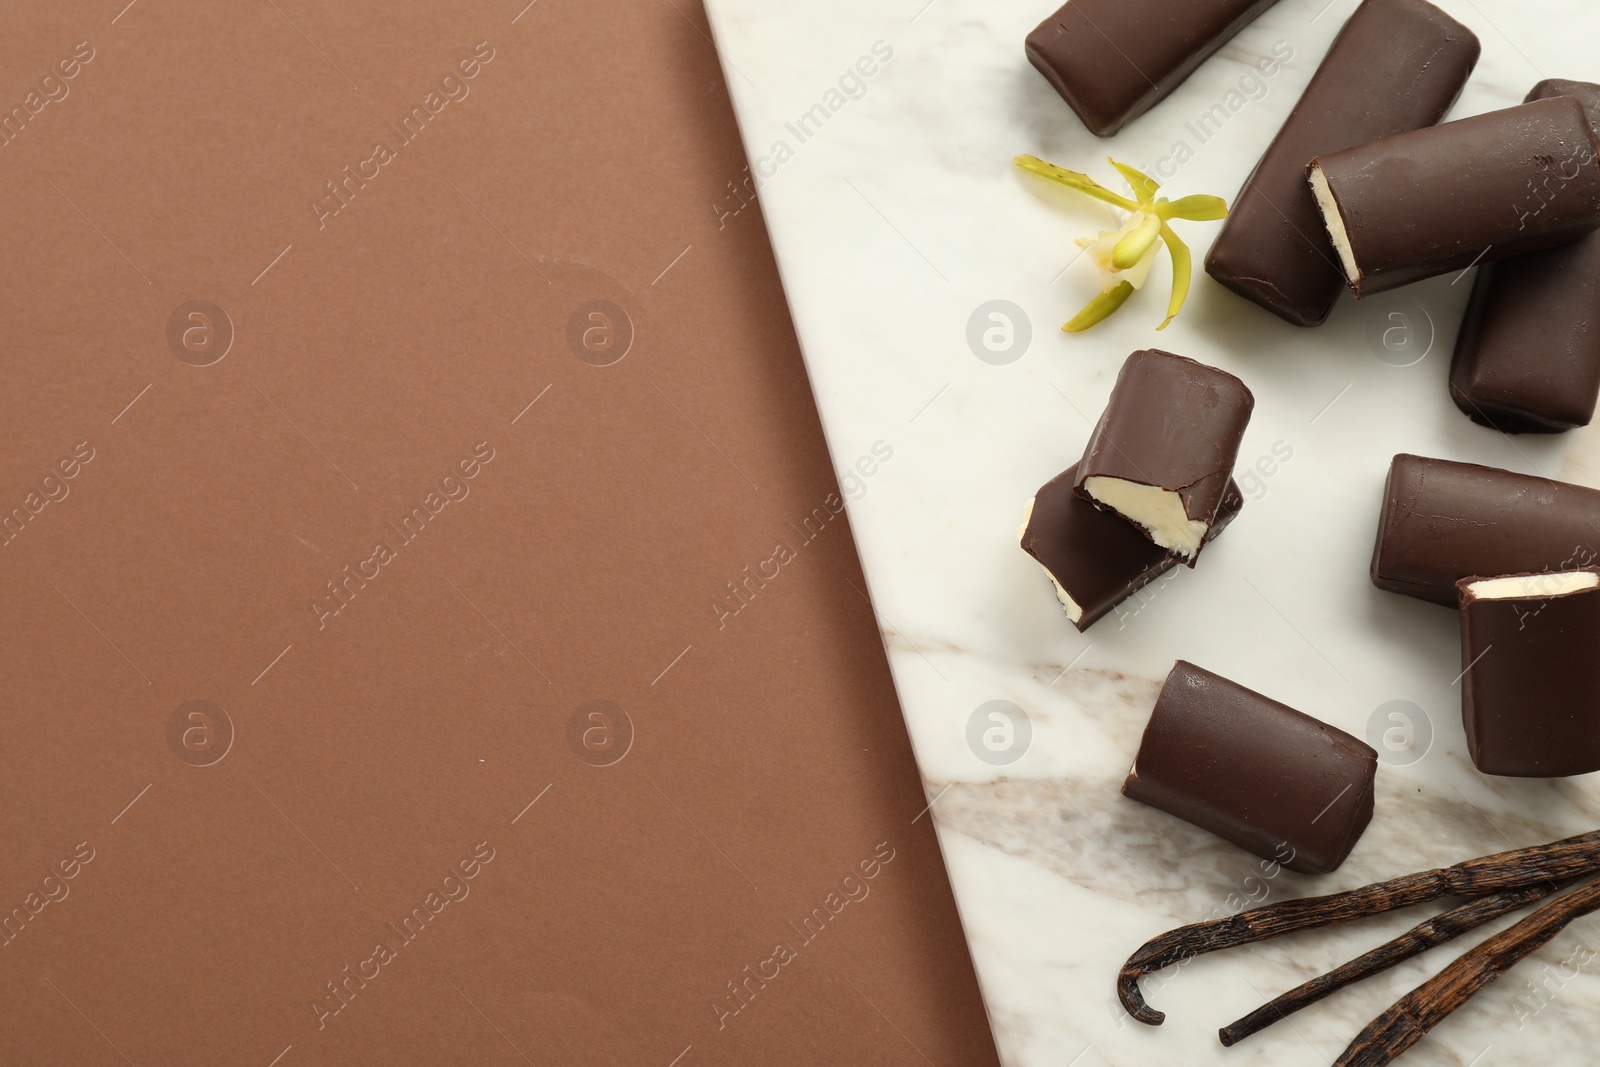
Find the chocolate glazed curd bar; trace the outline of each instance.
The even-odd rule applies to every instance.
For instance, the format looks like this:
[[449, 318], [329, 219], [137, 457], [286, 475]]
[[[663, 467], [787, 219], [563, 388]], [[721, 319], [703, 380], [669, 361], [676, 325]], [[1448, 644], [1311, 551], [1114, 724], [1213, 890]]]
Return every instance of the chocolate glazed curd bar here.
[[1254, 403], [1250, 390], [1235, 376], [1182, 356], [1154, 349], [1133, 352], [1123, 364], [1107, 405], [1091, 435], [1077, 470], [1076, 492], [1135, 524], [1155, 543], [1192, 568], [1219, 511]]
[[1028, 58], [1096, 135], [1108, 138], [1168, 96], [1206, 60], [1277, 0], [1070, 0], [1029, 34], [1024, 45]]
[[1569, 243], [1600, 227], [1600, 167], [1585, 110], [1573, 97], [1554, 97], [1391, 137], [1313, 159], [1308, 169], [1309, 183], [1352, 291], [1360, 297], [1475, 265]]
[[1600, 771], [1600, 595], [1600, 572], [1589, 568], [1561, 572], [1464, 579], [1459, 583], [1462, 654], [1462, 710], [1469, 752], [1476, 767], [1485, 774], [1522, 777], [1561, 777]]
[[1127, 797], [1150, 805], [1211, 832], [1255, 854], [1297, 872], [1317, 874], [1335, 870], [1349, 854], [1373, 815], [1377, 752], [1349, 734], [1181, 659], [1167, 676], [1122, 791]]
[[[1074, 492], [1078, 467], [1077, 463], [1040, 488], [1027, 506], [1020, 533], [1021, 547], [1043, 567], [1069, 620], [1081, 632], [1177, 564], [1172, 557], [1121, 516], [1100, 509]], [[1243, 508], [1244, 498], [1237, 484], [1231, 480], [1207, 537], [1215, 538]]]
[[1344, 283], [1337, 257], [1305, 178], [1311, 158], [1438, 122], [1456, 101], [1480, 54], [1479, 40], [1464, 26], [1424, 0], [1365, 0], [1347, 21], [1295, 107], [1235, 199], [1229, 216], [1205, 261], [1206, 272], [1223, 285], [1295, 325], [1316, 326], [1327, 318]]
[[[1590, 423], [1600, 391], [1600, 231], [1564, 245], [1482, 266], [1477, 275], [1454, 353], [1449, 380], [1450, 393], [1458, 408], [1472, 420], [1506, 432], [1558, 432]], [[1575, 97], [1585, 109], [1593, 138], [1600, 139], [1600, 85], [1549, 78], [1532, 88], [1527, 101], [1563, 96]]]
[[1462, 577], [1555, 571], [1585, 567], [1600, 559], [1600, 490], [1474, 464], [1401, 454], [1394, 456], [1385, 488], [1371, 570], [1372, 581], [1378, 588], [1452, 607], [1458, 604], [1456, 584]]

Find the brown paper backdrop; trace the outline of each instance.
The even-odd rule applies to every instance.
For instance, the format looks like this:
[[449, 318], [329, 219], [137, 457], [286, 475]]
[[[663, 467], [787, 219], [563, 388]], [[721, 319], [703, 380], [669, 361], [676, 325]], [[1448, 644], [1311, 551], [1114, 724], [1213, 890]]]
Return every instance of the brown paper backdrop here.
[[1, 50], [4, 358], [0, 365], [0, 680], [5, 698], [0, 785], [0, 1062], [8, 1064], [642, 1064], [995, 1063], [988, 1030], [829, 464], [758, 210], [738, 208], [745, 166], [702, 10], [691, 0], [311, 4], [305, 0], [115, 0], [12, 11]]

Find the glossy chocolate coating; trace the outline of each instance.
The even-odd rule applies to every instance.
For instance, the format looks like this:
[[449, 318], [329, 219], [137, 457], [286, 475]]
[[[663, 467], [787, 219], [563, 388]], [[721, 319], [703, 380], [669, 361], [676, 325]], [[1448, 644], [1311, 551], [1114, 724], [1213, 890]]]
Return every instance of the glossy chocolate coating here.
[[1028, 58], [1076, 112], [1090, 131], [1105, 138], [1112, 135], [1165, 98], [1208, 58], [1277, 0], [1070, 0], [1029, 34], [1024, 44]]
[[[1178, 492], [1189, 520], [1213, 523], [1226, 494], [1242, 437], [1253, 409], [1253, 394], [1236, 376], [1190, 359], [1160, 350], [1136, 350], [1124, 362], [1107, 405], [1091, 435], [1078, 468], [1076, 488], [1083, 496], [1085, 480], [1099, 475]], [[1198, 548], [1193, 556], [1180, 560], [1192, 568], [1200, 553]]]
[[1600, 226], [1600, 165], [1584, 108], [1573, 97], [1553, 97], [1398, 135], [1316, 158], [1344, 223], [1359, 273], [1348, 281], [1359, 298], [1420, 280], [1574, 241]]
[[[1450, 394], [1460, 410], [1475, 421], [1507, 432], [1558, 432], [1590, 423], [1600, 391], [1600, 231], [1565, 245], [1483, 266], [1478, 272], [1455, 350], [1450, 375]], [[1589, 118], [1591, 135], [1600, 141], [1600, 85], [1549, 78], [1534, 87], [1528, 101], [1568, 95], [1579, 100]]]
[[[1021, 547], [1047, 570], [1083, 612], [1074, 624], [1080, 632], [1116, 609], [1123, 602], [1177, 565], [1175, 560], [1130, 523], [1114, 513], [1102, 510], [1075, 493], [1077, 463], [1038, 489], [1021, 538]], [[1207, 537], [1215, 539], [1243, 507], [1244, 497], [1232, 479]]]
[[1372, 583], [1382, 589], [1452, 607], [1458, 604], [1456, 582], [1471, 575], [1499, 575], [1574, 569], [1600, 560], [1600, 490], [1473, 464], [1401, 454], [1394, 457], [1387, 480], [1371, 570]]
[[1215, 280], [1295, 325], [1316, 326], [1325, 320], [1344, 286], [1344, 277], [1304, 173], [1312, 157], [1437, 123], [1453, 105], [1479, 57], [1479, 40], [1464, 26], [1424, 0], [1365, 0], [1343, 27], [1299, 101], [1234, 200], [1229, 217], [1206, 259], [1205, 269]]
[[1289, 870], [1313, 874], [1333, 871], [1346, 859], [1373, 814], [1377, 752], [1345, 732], [1181, 659], [1168, 675], [1142, 739], [1135, 763], [1123, 786], [1124, 795], [1168, 812], [1266, 859], [1275, 859]]
[[1553, 596], [1479, 600], [1467, 589], [1475, 577], [1461, 581], [1462, 707], [1469, 752], [1477, 769], [1486, 774], [1521, 777], [1562, 777], [1600, 771], [1600, 590], [1595, 588]]

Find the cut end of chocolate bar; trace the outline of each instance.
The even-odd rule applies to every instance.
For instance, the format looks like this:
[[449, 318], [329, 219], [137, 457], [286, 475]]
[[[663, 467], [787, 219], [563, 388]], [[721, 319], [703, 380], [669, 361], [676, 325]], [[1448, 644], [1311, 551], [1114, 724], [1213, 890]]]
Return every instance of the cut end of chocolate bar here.
[[1097, 503], [1138, 524], [1155, 544], [1186, 560], [1193, 558], [1206, 539], [1210, 523], [1188, 517], [1182, 495], [1178, 492], [1160, 487], [1108, 476], [1091, 476], [1085, 480], [1083, 487], [1085, 493]]
[[1361, 272], [1354, 255], [1344, 218], [1333, 195], [1319, 161], [1314, 160], [1309, 167], [1308, 180], [1332, 244], [1338, 254], [1343, 271], [1350, 286], [1358, 292]]
[[1372, 581], [1378, 588], [1454, 608], [1458, 605], [1458, 582], [1464, 579], [1571, 571], [1595, 564], [1600, 558], [1600, 490], [1468, 463], [1398, 453], [1392, 462], [1385, 488], [1371, 568]]
[[[1049, 579], [1058, 600], [1070, 621], [1081, 630], [1085, 627], [1083, 621], [1084, 613], [1083, 607], [1075, 601], [1058, 579], [1052, 570], [1041, 561], [1038, 565]], [[1019, 542], [1025, 551], [1032, 555], [1034, 550], [1030, 547], [1028, 534], [1037, 500], [1036, 496], [1028, 500], [1018, 532]]]
[[1077, 493], [1098, 507], [1124, 517], [1155, 544], [1188, 567], [1193, 567], [1227, 492], [1229, 477], [1253, 408], [1254, 398], [1242, 381], [1227, 372], [1169, 352], [1147, 348], [1127, 357], [1078, 467]]
[[[1081, 632], [1114, 612], [1123, 623], [1143, 609], [1147, 599], [1126, 610], [1121, 605], [1178, 565], [1177, 558], [1153, 542], [1140, 527], [1115, 512], [1104, 509], [1077, 490], [1077, 463], [1039, 488], [1025, 510], [1019, 537], [1021, 548], [1043, 568], [1051, 580], [1057, 598], [1073, 625]], [[1222, 502], [1208, 532], [1208, 540], [1217, 537], [1243, 507], [1244, 497], [1237, 484], [1230, 479]]]
[[1228, 288], [1297, 326], [1315, 326], [1326, 320], [1344, 282], [1307, 181], [1307, 161], [1440, 121], [1455, 101], [1480, 55], [1480, 43], [1469, 29], [1433, 5], [1417, 0], [1372, 0], [1356, 6], [1294, 108], [1233, 202], [1232, 210], [1204, 262], [1207, 273]]
[[1481, 772], [1498, 776], [1548, 778], [1588, 774], [1600, 769], [1600, 664], [1593, 653], [1600, 644], [1600, 573], [1591, 568], [1569, 568], [1547, 572], [1464, 578], [1456, 585], [1460, 595], [1462, 715], [1470, 757]]
[[1594, 589], [1600, 586], [1600, 573], [1589, 570], [1507, 576], [1484, 579], [1465, 579], [1459, 584], [1464, 599], [1491, 600], [1552, 598]]
[[1600, 168], [1588, 118], [1576, 97], [1553, 97], [1391, 136], [1349, 149], [1313, 155], [1308, 176], [1321, 215], [1356, 296], [1371, 295], [1428, 278], [1571, 243], [1600, 227]]

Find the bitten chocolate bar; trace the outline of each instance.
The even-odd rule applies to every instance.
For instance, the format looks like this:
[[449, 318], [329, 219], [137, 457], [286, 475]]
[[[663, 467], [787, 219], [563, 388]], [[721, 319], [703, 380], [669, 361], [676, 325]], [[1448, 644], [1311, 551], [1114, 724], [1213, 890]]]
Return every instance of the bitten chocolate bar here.
[[[1041, 487], [1029, 502], [1020, 533], [1021, 547], [1043, 567], [1069, 620], [1082, 632], [1177, 564], [1175, 560], [1122, 517], [1100, 509], [1075, 493], [1077, 463]], [[1239, 487], [1230, 479], [1225, 496], [1207, 535], [1214, 539], [1242, 509], [1244, 499]]]
[[1277, 0], [1070, 0], [1029, 34], [1025, 43], [1027, 57], [1076, 112], [1090, 131], [1102, 137], [1111, 136], [1165, 98], [1214, 53]]
[[1600, 559], [1600, 490], [1473, 464], [1401, 454], [1394, 457], [1387, 480], [1371, 570], [1372, 581], [1378, 588], [1453, 607], [1457, 604], [1456, 582], [1466, 577], [1566, 570], [1586, 567]]
[[1316, 326], [1327, 318], [1344, 284], [1337, 257], [1305, 178], [1311, 158], [1438, 122], [1454, 103], [1479, 57], [1480, 43], [1470, 31], [1425, 0], [1365, 0], [1345, 24], [1295, 107], [1235, 199], [1229, 217], [1207, 257], [1206, 270], [1215, 280], [1295, 325]]
[[[1600, 391], [1600, 231], [1564, 245], [1482, 266], [1478, 273], [1455, 349], [1450, 374], [1450, 393], [1458, 408], [1474, 421], [1507, 432], [1558, 432], [1590, 423]], [[1568, 95], [1578, 99], [1589, 119], [1591, 135], [1600, 141], [1600, 84], [1552, 79], [1536, 84], [1527, 101]]]
[[1373, 815], [1377, 752], [1349, 734], [1181, 659], [1168, 675], [1143, 736], [1135, 762], [1123, 786], [1123, 794], [1199, 826], [1263, 858], [1276, 860], [1289, 870], [1314, 874], [1335, 870], [1349, 854]]
[[1476, 767], [1485, 774], [1521, 777], [1562, 777], [1600, 771], [1600, 571], [1582, 569], [1563, 572], [1463, 579], [1459, 584], [1461, 624], [1463, 716], [1469, 752]]
[[1154, 349], [1133, 352], [1122, 366], [1109, 401], [1094, 430], [1078, 468], [1078, 494], [1136, 524], [1155, 543], [1192, 568], [1228, 489], [1240, 443], [1253, 408], [1253, 395], [1237, 377], [1187, 358]]
[[1573, 97], [1554, 97], [1407, 133], [1315, 158], [1308, 169], [1308, 179], [1352, 292], [1361, 297], [1467, 267], [1572, 242], [1600, 226], [1600, 167], [1584, 108]]

